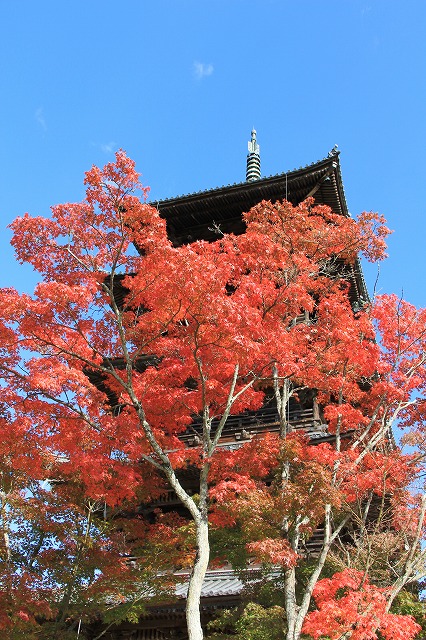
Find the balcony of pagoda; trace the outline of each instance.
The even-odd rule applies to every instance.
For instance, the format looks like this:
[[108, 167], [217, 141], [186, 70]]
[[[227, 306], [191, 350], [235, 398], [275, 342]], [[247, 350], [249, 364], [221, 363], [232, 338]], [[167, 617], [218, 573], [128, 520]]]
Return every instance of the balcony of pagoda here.
[[[257, 411], [246, 411], [240, 414], [229, 416], [222, 431], [218, 447], [228, 447], [235, 448], [240, 446], [254, 436], [264, 433], [279, 433], [282, 427], [279, 415], [275, 406], [267, 406]], [[292, 431], [304, 432], [310, 440], [326, 441], [334, 437], [328, 433], [327, 426], [320, 420], [318, 407], [314, 406], [310, 408], [291, 407], [286, 417], [287, 432]], [[196, 418], [189, 428], [179, 435], [179, 439], [191, 448], [200, 445], [202, 440], [202, 418]], [[213, 438], [220, 420], [216, 419], [212, 421], [211, 434]]]

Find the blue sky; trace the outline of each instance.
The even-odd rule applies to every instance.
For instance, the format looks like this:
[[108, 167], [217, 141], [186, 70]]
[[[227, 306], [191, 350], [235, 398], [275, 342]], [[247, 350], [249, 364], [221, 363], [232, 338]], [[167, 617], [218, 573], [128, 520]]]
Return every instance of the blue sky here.
[[[6, 227], [18, 214], [49, 215], [49, 205], [83, 198], [83, 171], [111, 160], [116, 149], [123, 148], [135, 161], [155, 200], [244, 180], [247, 145], [253, 125], [257, 130], [264, 176], [291, 170], [323, 158], [335, 144], [339, 145], [345, 191], [350, 211], [374, 210], [384, 214], [395, 231], [390, 240], [390, 259], [382, 265], [378, 290], [400, 294], [420, 306], [426, 306], [423, 253], [425, 244], [426, 214], [423, 192], [426, 172], [426, 2], [420, 0], [51, 0], [0, 0], [0, 133], [0, 224], [1, 228], [0, 285], [30, 291], [36, 279], [29, 268], [15, 265]], [[375, 268], [366, 269], [370, 292], [375, 279]]]

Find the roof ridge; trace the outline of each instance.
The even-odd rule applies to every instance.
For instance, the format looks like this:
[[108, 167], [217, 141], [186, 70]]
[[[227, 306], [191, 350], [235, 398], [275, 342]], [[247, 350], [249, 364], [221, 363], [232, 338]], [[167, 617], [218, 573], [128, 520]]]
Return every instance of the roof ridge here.
[[263, 181], [269, 180], [274, 178], [278, 178], [301, 171], [307, 170], [315, 166], [328, 162], [332, 163], [339, 159], [340, 150], [326, 156], [326, 157], [308, 164], [291, 170], [265, 176], [262, 177], [254, 181], [248, 181], [244, 180], [239, 182], [230, 183], [226, 185], [219, 186], [179, 195], [163, 199], [154, 200], [149, 202], [152, 206], [163, 205], [177, 200], [204, 195], [212, 194], [231, 187], [240, 187], [246, 185], [250, 188]]

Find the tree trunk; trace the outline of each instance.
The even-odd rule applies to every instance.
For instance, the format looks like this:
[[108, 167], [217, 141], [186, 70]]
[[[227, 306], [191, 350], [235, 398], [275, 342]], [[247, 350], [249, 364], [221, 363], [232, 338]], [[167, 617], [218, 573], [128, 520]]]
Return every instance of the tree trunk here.
[[296, 640], [296, 636], [295, 633], [298, 614], [298, 609], [295, 592], [296, 590], [296, 580], [294, 567], [293, 567], [285, 571], [285, 585], [284, 590], [285, 606], [287, 622], [287, 627], [286, 640]]
[[210, 551], [207, 512], [203, 510], [196, 522], [196, 556], [189, 583], [186, 607], [186, 616], [189, 640], [203, 640], [203, 632], [201, 624], [201, 619], [200, 602], [202, 586], [209, 562]]

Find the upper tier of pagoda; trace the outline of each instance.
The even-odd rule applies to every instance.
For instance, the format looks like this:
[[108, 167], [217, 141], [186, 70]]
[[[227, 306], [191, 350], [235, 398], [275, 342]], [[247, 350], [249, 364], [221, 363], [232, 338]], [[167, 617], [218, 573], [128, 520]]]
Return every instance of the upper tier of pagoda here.
[[[161, 216], [166, 220], [169, 238], [177, 246], [197, 240], [205, 240], [212, 241], [218, 238], [218, 232], [241, 234], [246, 229], [241, 215], [263, 200], [275, 202], [286, 199], [295, 206], [309, 197], [313, 197], [316, 204], [327, 205], [337, 214], [349, 216], [342, 180], [338, 151], [334, 148], [326, 158], [301, 168], [271, 176], [220, 187], [150, 203], [158, 208]], [[368, 294], [359, 261], [345, 275], [351, 283], [350, 299], [354, 304], [368, 300]]]
[[328, 157], [305, 167], [252, 181], [248, 181], [154, 202], [150, 203], [158, 208], [162, 217], [166, 219], [169, 237], [177, 245], [200, 239], [213, 240], [218, 238], [214, 228], [215, 223], [224, 232], [243, 233], [244, 229], [242, 214], [263, 200], [277, 201], [285, 199], [296, 205], [310, 196], [314, 197], [316, 203], [330, 206], [335, 213], [349, 216], [342, 182], [338, 152], [331, 152]]

